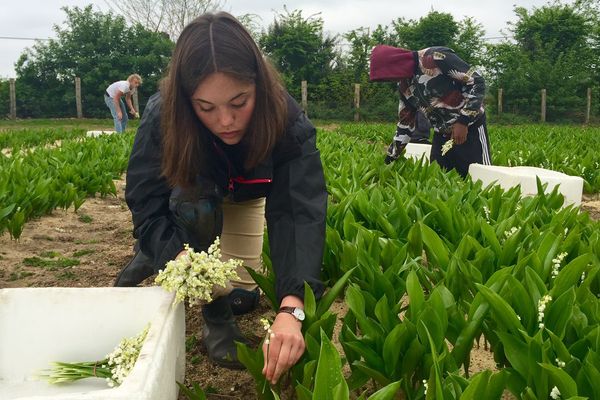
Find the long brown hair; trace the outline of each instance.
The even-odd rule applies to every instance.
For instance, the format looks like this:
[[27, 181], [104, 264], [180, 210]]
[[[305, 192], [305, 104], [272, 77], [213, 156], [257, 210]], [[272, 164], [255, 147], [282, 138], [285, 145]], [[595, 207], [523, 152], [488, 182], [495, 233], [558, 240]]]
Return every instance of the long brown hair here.
[[236, 79], [255, 83], [256, 87], [255, 107], [246, 133], [242, 139], [248, 150], [244, 166], [249, 169], [255, 167], [268, 156], [285, 128], [287, 117], [287, 103], [284, 91], [277, 72], [264, 57], [252, 37], [239, 21], [225, 11], [214, 14], [208, 13], [200, 16], [185, 27], [177, 41], [170, 64], [168, 74], [161, 84], [161, 120], [163, 151], [162, 158], [162, 172], [171, 186], [190, 186], [201, 168], [206, 166], [207, 155], [212, 151], [212, 135], [197, 117], [192, 106], [191, 97], [202, 80], [212, 73], [219, 72], [225, 73]]

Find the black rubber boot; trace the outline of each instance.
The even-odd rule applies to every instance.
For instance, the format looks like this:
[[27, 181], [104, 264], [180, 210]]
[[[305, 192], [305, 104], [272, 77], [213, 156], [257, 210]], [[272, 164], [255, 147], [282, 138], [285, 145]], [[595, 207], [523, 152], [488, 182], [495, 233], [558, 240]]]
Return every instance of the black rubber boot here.
[[204, 324], [202, 334], [205, 345], [207, 349], [209, 359], [213, 362], [222, 367], [232, 369], [244, 369], [244, 366], [238, 361], [235, 342], [241, 342], [249, 345], [249, 341], [243, 336], [238, 327], [234, 318], [230, 305], [229, 300], [227, 296], [222, 296], [201, 307], [204, 320]]
[[155, 273], [151, 263], [151, 259], [145, 255], [138, 249], [131, 261], [126, 265], [116, 278], [114, 285], [116, 287], [134, 287], [140, 284], [141, 282]]
[[251, 312], [256, 309], [259, 303], [260, 296], [259, 289], [257, 288], [253, 290], [247, 290], [240, 288], [235, 288], [230, 292], [228, 296], [232, 311], [234, 315], [242, 315]]

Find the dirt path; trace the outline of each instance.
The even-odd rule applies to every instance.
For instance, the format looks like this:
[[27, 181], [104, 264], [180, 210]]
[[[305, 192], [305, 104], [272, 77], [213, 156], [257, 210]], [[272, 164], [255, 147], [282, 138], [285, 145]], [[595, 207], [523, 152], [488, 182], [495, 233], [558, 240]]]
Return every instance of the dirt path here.
[[[37, 220], [28, 222], [19, 241], [11, 240], [7, 233], [0, 237], [0, 288], [17, 287], [46, 287], [51, 286], [74, 287], [88, 287], [111, 286], [117, 274], [132, 256], [133, 239], [131, 233], [131, 217], [124, 200], [124, 181], [115, 181], [118, 192], [117, 197], [89, 198], [76, 213], [71, 210], [58, 210]], [[208, 398], [249, 400], [254, 398], [254, 384], [249, 374], [243, 371], [232, 371], [217, 367], [208, 362], [200, 338], [201, 317], [198, 309], [187, 309], [187, 354], [186, 385], [196, 381], [204, 388], [219, 394]], [[259, 320], [263, 316], [274, 317], [264, 299], [257, 311], [240, 319], [240, 325], [245, 335], [258, 339], [263, 332]], [[491, 354], [482, 347], [472, 353], [472, 370], [494, 368], [494, 363]], [[596, 219], [600, 219], [600, 201], [594, 200], [585, 203], [583, 207]], [[345, 313], [345, 305], [336, 301], [334, 312]]]

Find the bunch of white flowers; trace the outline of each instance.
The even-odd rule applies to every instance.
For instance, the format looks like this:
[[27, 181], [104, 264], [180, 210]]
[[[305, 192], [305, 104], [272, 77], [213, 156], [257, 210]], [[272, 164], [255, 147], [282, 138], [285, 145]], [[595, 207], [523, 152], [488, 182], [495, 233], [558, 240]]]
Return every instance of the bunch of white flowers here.
[[559, 270], [561, 266], [561, 264], [564, 259], [564, 258], [569, 254], [565, 252], [561, 252], [557, 257], [552, 260], [553, 265], [552, 270], [552, 279], [555, 279], [559, 272]]
[[218, 236], [208, 249], [208, 253], [203, 251], [198, 253], [192, 248], [185, 244], [186, 253], [174, 260], [168, 262], [165, 269], [161, 270], [154, 281], [166, 290], [175, 292], [175, 299], [173, 304], [175, 305], [187, 298], [190, 306], [196, 305], [201, 301], [212, 302], [211, 294], [215, 285], [225, 287], [231, 279], [239, 279], [235, 269], [244, 262], [237, 259], [231, 259], [225, 262], [221, 261], [220, 241]]
[[490, 210], [487, 206], [483, 206], [483, 210], [485, 215], [486, 220], [489, 222], [490, 222]]
[[556, 400], [561, 399], [561, 394], [559, 390], [556, 386], [554, 386], [551, 391], [550, 396], [552, 399]]
[[107, 365], [110, 369], [112, 377], [106, 378], [107, 382], [110, 387], [121, 384], [133, 368], [141, 350], [143, 344], [146, 338], [149, 328], [149, 323], [142, 332], [136, 336], [129, 338], [124, 338], [115, 349], [111, 353], [107, 355]]
[[452, 149], [454, 144], [454, 140], [452, 139], [450, 139], [443, 144], [441, 148], [441, 155], [443, 156], [447, 155], [445, 154]]
[[42, 373], [41, 376], [53, 384], [68, 383], [87, 378], [100, 378], [105, 379], [109, 387], [119, 386], [134, 367], [149, 330], [150, 325], [148, 324], [141, 333], [133, 337], [123, 339], [115, 349], [102, 360], [98, 361], [73, 363], [57, 362], [52, 363], [54, 367], [46, 373]]
[[552, 299], [553, 298], [549, 295], [544, 295], [538, 302], [538, 319], [539, 327], [540, 329], [544, 329], [545, 325], [544, 325], [543, 321], [545, 314], [545, 310], [547, 305]]
[[519, 229], [517, 227], [513, 227], [509, 230], [504, 232], [505, 240], [506, 240], [513, 236]]
[[563, 361], [562, 361], [558, 358], [556, 358], [555, 361], [558, 367], [560, 368], [564, 368], [566, 365], [567, 364]]
[[422, 381], [424, 388], [424, 395], [426, 395], [427, 394], [428, 386], [427, 380], [423, 379]]

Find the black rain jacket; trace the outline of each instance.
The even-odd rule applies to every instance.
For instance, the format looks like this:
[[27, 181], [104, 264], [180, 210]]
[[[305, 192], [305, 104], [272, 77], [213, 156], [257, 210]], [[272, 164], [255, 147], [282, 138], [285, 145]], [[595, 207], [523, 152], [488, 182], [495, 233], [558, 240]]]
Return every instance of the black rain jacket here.
[[[304, 298], [304, 282], [309, 283], [316, 295], [320, 296], [323, 291], [320, 275], [324, 245], [327, 195], [320, 154], [316, 146], [316, 130], [295, 101], [288, 94], [288, 123], [285, 131], [268, 158], [256, 167], [242, 176], [228, 167], [215, 167], [213, 171], [198, 171], [201, 175], [210, 177], [225, 193], [229, 193], [234, 201], [243, 201], [266, 196], [266, 216], [271, 258], [276, 276], [276, 290], [279, 301], [288, 294]], [[190, 242], [188, 232], [176, 224], [169, 209], [169, 201], [172, 189], [161, 175], [160, 93], [150, 97], [136, 135], [128, 166], [125, 197], [132, 214], [134, 229], [133, 236], [138, 239], [141, 251], [153, 259], [154, 265], [164, 265], [183, 249], [183, 244]], [[229, 161], [223, 163], [224, 154], [215, 147], [213, 166], [232, 165]]]

